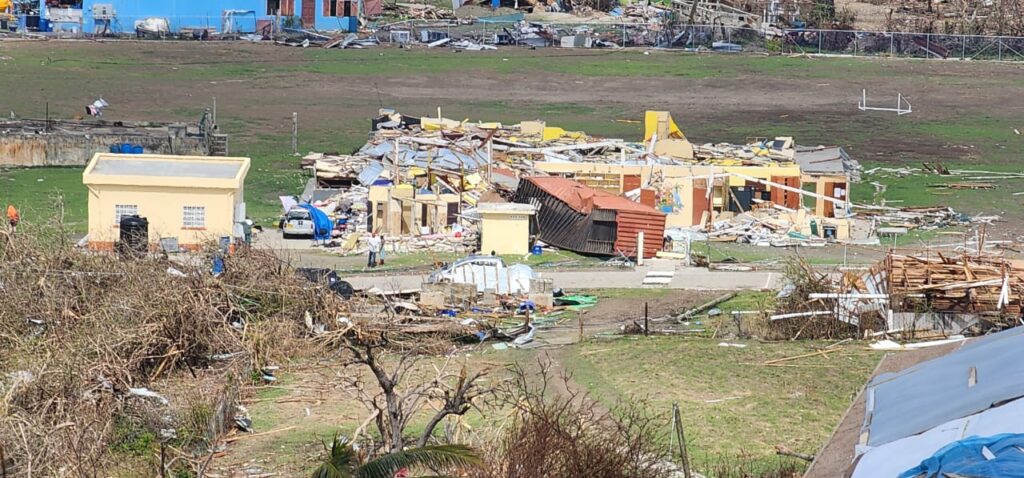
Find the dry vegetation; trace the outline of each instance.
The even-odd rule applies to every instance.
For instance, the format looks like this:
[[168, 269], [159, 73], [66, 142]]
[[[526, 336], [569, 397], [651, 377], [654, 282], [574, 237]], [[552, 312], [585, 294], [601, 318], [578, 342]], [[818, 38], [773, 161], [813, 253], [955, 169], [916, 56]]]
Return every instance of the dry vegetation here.
[[[231, 416], [234, 410], [218, 410], [216, 401], [199, 405], [196, 392], [170, 419], [160, 398], [140, 396], [140, 389], [161, 390], [161, 380], [188, 374], [197, 382], [217, 369], [214, 389], [248, 378], [249, 365], [258, 367], [311, 344], [300, 340], [305, 333], [301, 318], [307, 309], [325, 315], [344, 306], [332, 296], [307, 286], [272, 255], [251, 250], [228, 258], [228, 273], [216, 279], [209, 274], [206, 262], [192, 267], [159, 259], [124, 261], [110, 255], [82, 253], [59, 232], [13, 236], [0, 233], [0, 282], [4, 300], [0, 302], [0, 445], [8, 461], [6, 472], [34, 476], [97, 476], [114, 463], [109, 447], [125, 436], [125, 423], [148, 425], [148, 431], [129, 431], [128, 435], [151, 435], [162, 430], [173, 445], [185, 449], [215, 430], [217, 412]], [[216, 361], [218, 355], [229, 355], [229, 360]]]

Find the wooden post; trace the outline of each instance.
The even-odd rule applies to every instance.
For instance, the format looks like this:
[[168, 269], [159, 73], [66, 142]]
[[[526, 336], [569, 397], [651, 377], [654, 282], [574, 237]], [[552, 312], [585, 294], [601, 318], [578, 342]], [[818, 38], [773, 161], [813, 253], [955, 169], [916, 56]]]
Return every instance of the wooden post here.
[[[678, 449], [685, 478], [692, 478], [684, 429], [679, 410], [678, 403], [673, 403], [673, 411], [672, 424], [674, 438], [678, 440]], [[670, 434], [670, 441], [673, 437]]]
[[396, 139], [394, 145], [393, 172], [393, 185], [398, 186], [400, 183], [399, 158], [399, 141], [400, 140]]
[[642, 266], [644, 265], [644, 231], [639, 231], [637, 235], [637, 265]]
[[579, 338], [578, 343], [582, 343], [584, 339], [584, 319], [586, 312], [586, 311], [580, 313], [579, 319]]
[[648, 302], [645, 301], [644, 306], [644, 334], [645, 336], [649, 336], [649, 323], [648, 306]]

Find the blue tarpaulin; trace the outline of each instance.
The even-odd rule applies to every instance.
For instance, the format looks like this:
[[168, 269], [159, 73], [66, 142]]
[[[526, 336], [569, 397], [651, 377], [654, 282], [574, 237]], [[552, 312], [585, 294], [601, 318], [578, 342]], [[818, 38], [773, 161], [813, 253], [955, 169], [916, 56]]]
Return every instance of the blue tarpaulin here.
[[300, 204], [299, 206], [309, 211], [314, 225], [314, 240], [321, 241], [328, 240], [331, 236], [331, 232], [333, 228], [333, 224], [329, 217], [324, 212], [307, 203], [305, 204]]
[[917, 466], [900, 474], [898, 478], [940, 478], [948, 476], [960, 476], [982, 478], [1024, 478], [1024, 452], [1020, 451], [1024, 444], [1024, 434], [1014, 434], [1008, 433], [985, 437], [974, 436], [948, 444]]

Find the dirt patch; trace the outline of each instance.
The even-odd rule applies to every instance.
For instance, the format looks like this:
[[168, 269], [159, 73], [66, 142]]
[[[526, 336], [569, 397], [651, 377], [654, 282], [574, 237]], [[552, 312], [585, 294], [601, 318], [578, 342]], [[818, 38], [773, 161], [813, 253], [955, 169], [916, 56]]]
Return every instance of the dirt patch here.
[[567, 318], [557, 321], [555, 325], [541, 327], [537, 334], [538, 346], [560, 346], [578, 343], [580, 336], [580, 320], [583, 320], [583, 334], [585, 338], [590, 338], [598, 334], [613, 332], [618, 332], [622, 326], [634, 322], [643, 323], [645, 303], [648, 311], [648, 316], [652, 319], [681, 313], [716, 296], [714, 292], [683, 290], [637, 289], [634, 297], [609, 297], [599, 298], [597, 305], [579, 313], [571, 312]]

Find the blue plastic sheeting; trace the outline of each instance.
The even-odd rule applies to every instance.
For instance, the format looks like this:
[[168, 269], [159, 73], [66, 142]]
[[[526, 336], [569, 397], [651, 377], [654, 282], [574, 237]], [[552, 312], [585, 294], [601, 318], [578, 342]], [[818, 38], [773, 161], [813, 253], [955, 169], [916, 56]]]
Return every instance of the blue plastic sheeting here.
[[[986, 410], [996, 404], [1024, 396], [1024, 351], [1024, 327], [1018, 327], [970, 341], [958, 350], [941, 357], [924, 362], [895, 374], [880, 374], [870, 382], [867, 391], [865, 421], [861, 431], [868, 431], [868, 445], [874, 447], [925, 431], [944, 423]], [[971, 386], [968, 379], [971, 375], [977, 377], [977, 383]]]
[[333, 228], [333, 224], [329, 217], [322, 211], [308, 203], [306, 204], [300, 204], [299, 206], [309, 211], [314, 224], [314, 240], [320, 241], [330, 239]]
[[983, 438], [975, 436], [951, 443], [941, 449], [918, 466], [900, 474], [898, 478], [942, 478], [948, 476], [960, 476], [976, 478], [1005, 478], [1024, 477], [1024, 454], [1019, 447], [1024, 447], [1024, 434], [1002, 434]]
[[944, 423], [920, 434], [909, 436], [881, 446], [871, 448], [858, 459], [852, 478], [896, 477], [903, 471], [918, 465], [951, 443], [973, 436], [991, 436], [1003, 434], [1024, 434], [1024, 399], [1019, 399], [1009, 403], [994, 407], [979, 413]]

